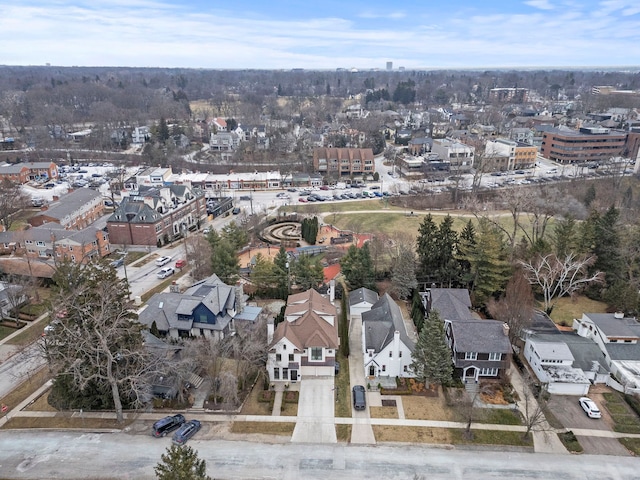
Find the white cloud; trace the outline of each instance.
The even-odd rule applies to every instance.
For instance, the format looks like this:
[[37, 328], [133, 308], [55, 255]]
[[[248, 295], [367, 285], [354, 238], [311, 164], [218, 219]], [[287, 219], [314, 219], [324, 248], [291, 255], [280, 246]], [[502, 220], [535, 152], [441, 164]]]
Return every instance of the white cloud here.
[[526, 5], [543, 10], [553, 10], [555, 7], [549, 3], [549, 0], [529, 0], [524, 2]]
[[388, 13], [383, 13], [368, 11], [359, 14], [358, 17], [368, 19], [402, 19], [407, 16], [405, 12], [401, 11], [396, 11]]

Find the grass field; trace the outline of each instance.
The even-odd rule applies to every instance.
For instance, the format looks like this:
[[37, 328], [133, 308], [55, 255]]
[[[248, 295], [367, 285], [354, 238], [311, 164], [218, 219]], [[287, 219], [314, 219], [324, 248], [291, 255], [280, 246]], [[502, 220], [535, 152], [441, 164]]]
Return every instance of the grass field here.
[[590, 299], [584, 296], [577, 295], [572, 298], [566, 297], [558, 299], [551, 313], [550, 317], [556, 324], [568, 326], [572, 326], [573, 320], [581, 318], [583, 313], [605, 313], [607, 307], [605, 303]]

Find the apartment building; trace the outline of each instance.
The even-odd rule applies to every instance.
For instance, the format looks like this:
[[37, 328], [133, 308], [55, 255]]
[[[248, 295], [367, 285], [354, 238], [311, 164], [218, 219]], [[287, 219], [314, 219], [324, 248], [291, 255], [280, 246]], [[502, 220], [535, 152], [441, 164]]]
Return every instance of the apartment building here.
[[315, 148], [313, 155], [313, 160], [314, 170], [324, 175], [335, 176], [372, 175], [375, 171], [375, 165], [373, 151], [369, 148]]

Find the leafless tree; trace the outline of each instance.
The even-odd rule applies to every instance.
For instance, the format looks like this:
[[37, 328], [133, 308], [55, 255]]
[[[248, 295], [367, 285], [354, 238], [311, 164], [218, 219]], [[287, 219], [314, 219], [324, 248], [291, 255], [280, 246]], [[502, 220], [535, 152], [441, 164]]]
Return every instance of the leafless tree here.
[[223, 409], [230, 410], [238, 406], [239, 402], [238, 395], [238, 379], [232, 372], [226, 371], [219, 376], [219, 388], [218, 392], [223, 400]]
[[554, 301], [566, 295], [572, 295], [592, 283], [602, 283], [605, 275], [600, 271], [593, 273], [588, 272], [589, 267], [593, 265], [596, 260], [595, 256], [579, 256], [573, 253], [569, 253], [563, 258], [559, 258], [554, 254], [538, 255], [531, 261], [520, 261], [525, 276], [530, 284], [540, 286], [544, 299], [544, 309], [548, 314], [553, 309]]
[[191, 266], [190, 273], [194, 280], [201, 280], [209, 276], [213, 273], [211, 263], [211, 245], [203, 235], [189, 235], [185, 240], [185, 252]]
[[523, 416], [523, 420], [526, 430], [522, 436], [525, 438], [533, 431], [543, 431], [551, 429], [544, 414], [544, 411], [548, 402], [549, 396], [545, 385], [538, 386], [534, 384], [533, 380], [528, 373], [523, 378], [523, 389], [522, 393], [524, 397], [521, 400], [520, 411]]
[[487, 309], [494, 319], [505, 322], [509, 327], [509, 335], [512, 345], [521, 337], [522, 330], [531, 324], [534, 300], [533, 293], [529, 282], [520, 269], [517, 269], [507, 284], [504, 295], [498, 300], [491, 298], [487, 305]]
[[0, 222], [6, 231], [10, 229], [13, 223], [15, 214], [24, 208], [28, 206], [29, 196], [21, 189], [21, 185], [13, 182], [5, 178], [0, 183]]

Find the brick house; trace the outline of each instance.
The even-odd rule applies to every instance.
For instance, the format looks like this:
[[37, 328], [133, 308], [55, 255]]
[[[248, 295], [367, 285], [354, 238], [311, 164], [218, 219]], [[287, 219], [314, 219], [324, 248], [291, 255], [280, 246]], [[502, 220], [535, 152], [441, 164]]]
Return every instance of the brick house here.
[[313, 159], [314, 171], [318, 172], [324, 175], [342, 176], [363, 175], [372, 175], [375, 171], [375, 165], [373, 152], [371, 148], [315, 148], [313, 154]]
[[104, 215], [104, 203], [100, 192], [90, 189], [82, 188], [71, 192], [63, 197], [56, 203], [48, 207], [43, 207], [42, 211], [32, 217], [28, 220], [29, 224], [35, 227], [51, 223], [57, 223], [66, 229], [71, 230], [81, 230], [86, 228]]
[[52, 162], [26, 162], [0, 166], [0, 180], [8, 180], [14, 183], [24, 184], [32, 180], [52, 180], [57, 179], [59, 175], [57, 165]]

